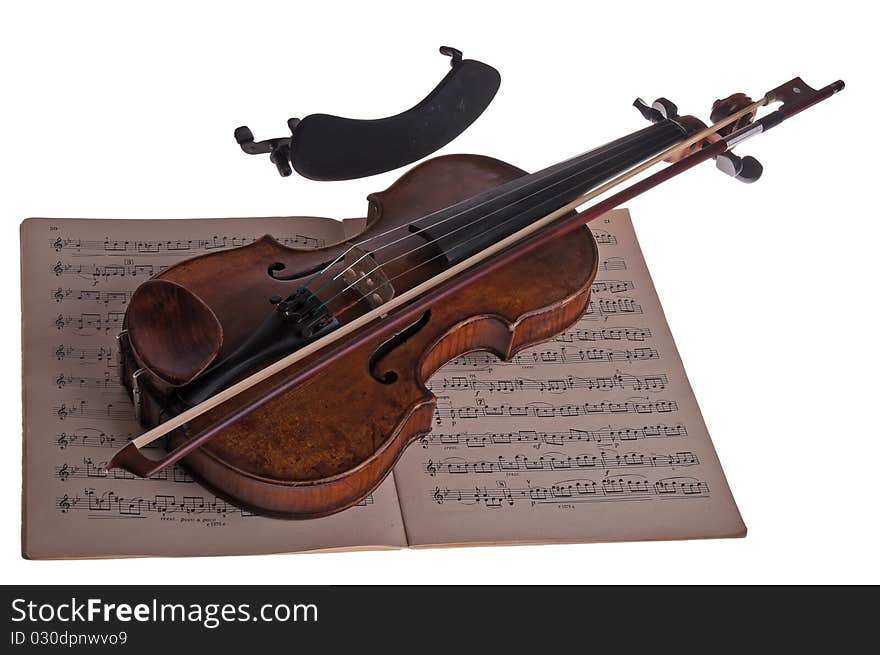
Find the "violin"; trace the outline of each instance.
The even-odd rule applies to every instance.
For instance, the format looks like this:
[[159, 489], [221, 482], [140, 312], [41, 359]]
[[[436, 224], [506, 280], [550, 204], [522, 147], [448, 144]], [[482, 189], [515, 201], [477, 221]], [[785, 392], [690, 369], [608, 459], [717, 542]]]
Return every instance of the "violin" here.
[[[798, 77], [753, 100], [740, 92], [713, 104], [710, 127], [693, 116], [680, 116], [674, 104], [662, 98], [650, 105], [638, 99], [634, 104], [652, 125], [532, 174], [497, 159], [476, 155], [449, 155], [427, 160], [404, 174], [386, 190], [369, 196], [366, 218], [345, 220], [346, 241], [315, 249], [288, 248], [267, 235], [250, 245], [190, 258], [156, 275], [133, 292], [119, 337], [123, 380], [146, 431], [117, 453], [109, 465], [147, 478], [178, 461], [213, 492], [241, 507], [264, 515], [300, 519], [330, 515], [360, 502], [383, 481], [410, 442], [430, 430], [436, 400], [424, 383], [444, 363], [471, 351], [486, 350], [504, 360], [571, 327], [585, 311], [599, 263], [598, 246], [586, 224], [611, 209], [711, 158], [722, 171], [748, 183], [760, 178], [762, 167], [754, 157], [734, 155], [731, 148], [844, 89], [843, 81], [815, 90]], [[155, 461], [144, 456], [142, 447], [166, 436], [168, 453]], [[758, 110], [774, 102], [780, 107], [759, 118]], [[601, 199], [578, 213], [577, 208], [602, 195]]]

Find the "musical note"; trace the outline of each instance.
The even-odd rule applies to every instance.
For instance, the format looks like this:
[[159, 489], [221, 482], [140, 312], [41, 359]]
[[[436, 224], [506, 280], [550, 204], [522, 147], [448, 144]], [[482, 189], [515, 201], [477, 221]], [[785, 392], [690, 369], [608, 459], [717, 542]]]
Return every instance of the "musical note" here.
[[[157, 240], [117, 240], [109, 238], [102, 240], [95, 240], [58, 237], [50, 241], [50, 247], [57, 252], [70, 251], [80, 253], [87, 251], [115, 254], [120, 253], [138, 254], [168, 252], [185, 256], [190, 256], [202, 251], [220, 250], [250, 245], [258, 239], [250, 236], [231, 236], [217, 235], [209, 239]], [[327, 244], [324, 239], [301, 235], [275, 237], [277, 241], [287, 246], [297, 248], [320, 248]]]
[[117, 403], [91, 403], [85, 400], [56, 403], [51, 409], [59, 420], [86, 418], [101, 418], [122, 421], [134, 421], [134, 410], [130, 402], [121, 398]]
[[627, 389], [635, 391], [660, 391], [665, 389], [669, 381], [665, 374], [632, 375], [618, 371], [613, 374], [605, 376], [582, 377], [569, 375], [564, 378], [546, 379], [517, 378], [513, 379], [488, 379], [478, 378], [473, 373], [466, 376], [434, 377], [427, 386], [431, 391], [485, 391], [492, 393], [513, 394], [518, 392], [532, 390], [542, 393], [559, 394], [578, 389], [605, 391], [616, 389]]
[[599, 348], [575, 349], [564, 346], [549, 348], [545, 344], [537, 348], [521, 352], [514, 357], [511, 362], [501, 362], [494, 354], [483, 352], [474, 352], [452, 360], [446, 367], [451, 368], [485, 368], [491, 366], [503, 366], [509, 364], [516, 366], [551, 365], [559, 365], [583, 363], [602, 363], [643, 361], [660, 359], [660, 353], [655, 348], [643, 347], [623, 350]]
[[606, 299], [601, 298], [590, 300], [586, 311], [584, 315], [584, 320], [593, 320], [606, 319], [610, 316], [615, 315], [639, 315], [643, 313], [643, 307], [630, 298], [622, 298]]
[[148, 478], [139, 478], [125, 470], [119, 469], [108, 470], [108, 460], [103, 460], [96, 463], [89, 457], [84, 457], [81, 464], [72, 464], [65, 462], [55, 467], [57, 477], [62, 481], [66, 481], [71, 478], [77, 479], [84, 478], [147, 481], [168, 481], [176, 483], [191, 483], [196, 482], [189, 473], [179, 466], [174, 466], [164, 470]]
[[[91, 428], [87, 427], [69, 431], [62, 431], [53, 437], [53, 442], [59, 450], [64, 450], [69, 447], [106, 448], [118, 449], [125, 445], [139, 434], [140, 430], [123, 433], [108, 433], [98, 428]], [[160, 448], [157, 443], [146, 446], [146, 448]]]
[[603, 245], [608, 246], [617, 245], [618, 243], [616, 236], [608, 231], [600, 228], [590, 228], [596, 241], [601, 246]]
[[131, 297], [131, 292], [127, 291], [114, 291], [88, 290], [64, 288], [59, 287], [50, 291], [50, 299], [58, 303], [67, 302], [80, 302], [87, 301], [107, 306], [111, 304], [126, 305]]
[[[66, 494], [56, 499], [56, 508], [62, 513], [67, 513], [72, 510], [83, 510], [95, 515], [103, 515], [108, 518], [140, 518], [145, 514], [174, 515], [192, 515], [216, 517], [236, 516], [251, 517], [255, 515], [214, 496], [202, 495], [180, 496], [164, 494], [157, 494], [150, 497], [135, 496], [129, 497], [122, 496], [113, 491], [100, 492], [90, 488], [74, 496]], [[375, 501], [372, 495], [357, 504], [361, 507], [373, 505]]]
[[602, 281], [596, 281], [592, 284], [591, 289], [592, 293], [622, 293], [628, 291], [634, 290], [635, 287], [633, 282], [628, 280], [604, 280]]
[[165, 263], [159, 264], [98, 264], [94, 263], [88, 264], [83, 263], [77, 264], [59, 260], [51, 267], [55, 277], [68, 276], [73, 276], [91, 279], [95, 285], [104, 280], [117, 277], [149, 278], [165, 270], [170, 264]]
[[679, 438], [688, 436], [686, 427], [680, 424], [676, 425], [661, 424], [636, 428], [631, 427], [615, 428], [608, 426], [594, 430], [573, 428], [562, 431], [547, 431], [520, 430], [513, 432], [483, 433], [462, 432], [458, 433], [446, 433], [434, 431], [419, 438], [420, 445], [424, 448], [435, 446], [448, 447], [462, 445], [468, 448], [483, 448], [494, 445], [529, 444], [538, 445], [561, 446], [572, 443], [594, 442], [600, 445], [612, 444], [649, 439]]
[[77, 334], [92, 334], [96, 332], [118, 333], [121, 329], [124, 316], [124, 312], [109, 312], [105, 314], [95, 313], [84, 313], [76, 315], [66, 315], [60, 314], [55, 318], [54, 325], [59, 331], [70, 330]]
[[532, 403], [525, 405], [505, 405], [489, 406], [481, 403], [476, 406], [438, 407], [435, 411], [435, 419], [439, 425], [444, 418], [459, 420], [475, 419], [483, 417], [501, 417], [520, 418], [524, 417], [543, 418], [577, 417], [599, 414], [613, 414], [632, 413], [639, 414], [672, 413], [678, 411], [678, 403], [673, 400], [630, 399], [623, 401], [605, 401], [576, 404], [553, 405], [546, 403]]
[[119, 518], [139, 517], [146, 513], [171, 514], [193, 514], [223, 517], [228, 515], [253, 516], [250, 512], [242, 510], [218, 498], [211, 496], [177, 496], [161, 494], [150, 497], [134, 496], [122, 496], [111, 490], [100, 492], [92, 488], [86, 488], [81, 494], [73, 495], [66, 494], [57, 499], [56, 507], [63, 513], [75, 510], [82, 510], [93, 514]]
[[62, 344], [57, 347], [53, 352], [54, 358], [60, 361], [72, 361], [87, 364], [104, 362], [111, 367], [116, 368], [118, 364], [118, 352], [113, 346], [70, 346]]
[[641, 327], [608, 327], [600, 329], [586, 329], [580, 328], [578, 323], [578, 328], [573, 330], [569, 330], [562, 333], [554, 338], [555, 341], [565, 343], [572, 343], [576, 341], [628, 341], [643, 342], [652, 337], [651, 328]]
[[502, 481], [496, 481], [496, 487], [476, 486], [469, 488], [434, 487], [429, 494], [434, 503], [441, 504], [450, 501], [467, 505], [474, 505], [488, 508], [511, 507], [523, 501], [532, 506], [559, 504], [574, 504], [605, 501], [669, 499], [685, 500], [710, 497], [710, 491], [707, 483], [695, 478], [668, 478], [652, 481], [640, 476], [609, 477], [598, 481], [590, 479], [564, 480], [548, 486], [533, 485], [528, 482], [526, 487], [509, 487]]
[[446, 458], [437, 462], [429, 459], [425, 464], [425, 472], [432, 477], [442, 473], [455, 475], [480, 474], [503, 472], [521, 472], [596, 469], [667, 468], [695, 466], [700, 462], [694, 453], [687, 451], [646, 455], [639, 452], [632, 452], [621, 454], [604, 451], [597, 454], [583, 453], [569, 457], [563, 453], [548, 453], [536, 458], [518, 454], [511, 458], [500, 455], [494, 460], [467, 460], [460, 458]]
[[106, 371], [102, 377], [91, 377], [81, 376], [59, 373], [55, 378], [55, 384], [59, 389], [63, 389], [69, 386], [77, 388], [92, 388], [96, 389], [124, 391], [124, 388], [118, 377], [109, 371]]
[[627, 269], [626, 261], [620, 257], [613, 257], [601, 261], [598, 268], [602, 271], [619, 271]]

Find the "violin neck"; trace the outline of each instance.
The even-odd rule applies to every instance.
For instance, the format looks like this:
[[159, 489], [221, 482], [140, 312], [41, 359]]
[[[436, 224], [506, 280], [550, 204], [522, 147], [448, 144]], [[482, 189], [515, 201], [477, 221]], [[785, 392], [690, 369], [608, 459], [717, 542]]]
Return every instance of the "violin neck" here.
[[648, 159], [687, 137], [687, 130], [673, 120], [665, 120], [533, 174], [527, 175], [417, 220], [410, 225], [410, 231], [437, 245], [450, 266], [460, 262], [555, 210], [593, 188]]

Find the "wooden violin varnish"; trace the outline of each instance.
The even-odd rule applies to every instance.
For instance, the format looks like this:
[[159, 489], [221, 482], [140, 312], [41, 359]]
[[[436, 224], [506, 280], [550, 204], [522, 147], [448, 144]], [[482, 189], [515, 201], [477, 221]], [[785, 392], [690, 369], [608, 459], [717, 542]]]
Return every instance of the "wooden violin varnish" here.
[[[669, 100], [635, 104], [651, 125], [533, 174], [496, 159], [479, 155], [451, 155], [429, 159], [409, 170], [387, 189], [369, 196], [367, 217], [356, 223], [363, 228], [336, 243], [308, 249], [283, 245], [268, 235], [248, 245], [194, 257], [168, 268], [140, 286], [131, 297], [119, 342], [123, 353], [122, 377], [146, 431], [117, 453], [109, 466], [151, 477], [179, 460], [205, 487], [238, 506], [267, 516], [307, 519], [339, 512], [363, 500], [385, 479], [407, 445], [430, 431], [437, 399], [425, 386], [429, 377], [450, 359], [481, 350], [504, 360], [571, 327], [587, 308], [601, 252], [587, 224], [628, 200], [710, 158], [727, 174], [747, 183], [759, 179], [762, 169], [755, 158], [735, 156], [730, 149], [844, 88], [842, 81], [817, 90], [796, 78], [754, 100], [740, 93], [714, 103], [711, 126], [679, 113]], [[147, 458], [140, 449], [164, 436], [169, 453], [158, 459]], [[759, 110], [774, 102], [781, 107], [759, 118]]]

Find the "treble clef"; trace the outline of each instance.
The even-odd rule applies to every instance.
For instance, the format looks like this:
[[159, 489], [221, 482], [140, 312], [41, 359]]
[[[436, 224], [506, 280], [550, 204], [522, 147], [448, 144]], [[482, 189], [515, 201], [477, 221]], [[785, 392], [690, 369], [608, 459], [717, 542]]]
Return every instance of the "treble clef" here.
[[437, 467], [434, 463], [430, 458], [426, 464], [426, 471], [430, 476], [435, 476], [437, 471]]
[[60, 480], [66, 481], [70, 475], [70, 469], [67, 463], [64, 463], [60, 468], [57, 474]]
[[60, 251], [62, 248], [64, 244], [63, 240], [59, 237], [58, 236], [53, 243], [53, 247], [56, 251]]
[[437, 504], [443, 504], [445, 498], [445, 494], [441, 491], [439, 487], [436, 487], [432, 495], [434, 500]]
[[67, 321], [65, 320], [64, 316], [59, 314], [55, 321], [55, 324], [56, 328], [60, 330], [63, 329], [66, 324]]
[[55, 381], [58, 388], [63, 388], [67, 385], [67, 380], [64, 374], [60, 374], [56, 379]]
[[71, 503], [68, 495], [66, 494], [58, 501], [58, 507], [62, 513], [67, 513], [71, 507]]
[[59, 360], [65, 359], [66, 355], [66, 350], [65, 346], [61, 345], [56, 349], [55, 354], [56, 358]]
[[58, 302], [62, 301], [64, 297], [64, 291], [59, 287], [54, 293], [53, 295], [54, 299]]
[[64, 271], [64, 267], [61, 261], [58, 261], [54, 267], [53, 266], [53, 270], [56, 276], [60, 276]]
[[58, 436], [57, 443], [60, 449], [66, 449], [70, 442], [70, 438], [65, 431]]
[[67, 416], [69, 412], [68, 411], [66, 407], [66, 404], [62, 404], [57, 410], [56, 412], [60, 420], [64, 420]]

